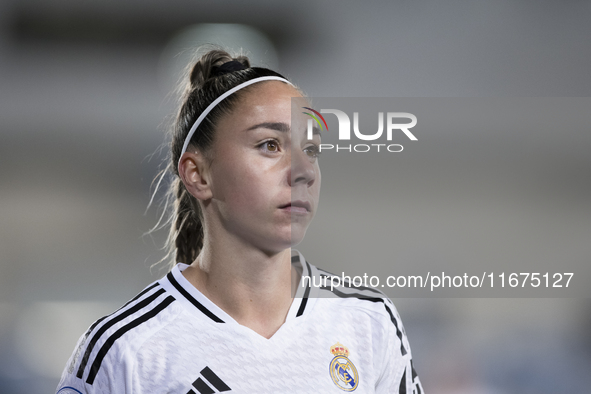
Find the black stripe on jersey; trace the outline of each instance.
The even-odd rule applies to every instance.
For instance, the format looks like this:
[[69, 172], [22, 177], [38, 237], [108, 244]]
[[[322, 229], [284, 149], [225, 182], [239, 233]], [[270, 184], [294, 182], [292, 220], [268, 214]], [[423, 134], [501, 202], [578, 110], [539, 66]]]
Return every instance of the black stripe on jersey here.
[[82, 359], [76, 376], [81, 379], [89, 359], [91, 353], [94, 347], [102, 335], [111, 327], [122, 320], [144, 308], [166, 291], [161, 288], [153, 294], [135, 305], [124, 312], [105, 323], [94, 335], [88, 345]]
[[402, 377], [399, 387], [399, 394], [406, 394], [406, 369], [405, 367], [405, 371]]
[[[303, 315], [309, 296], [311, 289], [311, 285], [309, 281], [307, 287], [305, 290], [304, 295], [302, 299], [300, 307], [297, 312], [296, 317]], [[306, 260], [307, 273], [309, 277], [311, 274], [311, 268], [308, 262]], [[298, 262], [300, 257], [296, 256], [292, 256], [292, 262], [294, 257], [298, 257]]]
[[215, 392], [212, 388], [207, 385], [201, 378], [198, 378], [194, 383], [193, 381], [193, 386], [198, 390], [200, 394], [214, 394]]
[[403, 336], [401, 330], [399, 329], [397, 321], [392, 312], [392, 311], [385, 302], [385, 301], [381, 300], [384, 304], [384, 306], [389, 315], [392, 322], [395, 326], [397, 335], [401, 343], [401, 354], [404, 356], [407, 352], [404, 346], [403, 341]]
[[84, 341], [96, 326], [105, 319], [109, 317], [118, 312], [127, 306], [132, 302], [136, 300], [146, 293], [150, 290], [159, 285], [157, 282], [146, 288], [132, 299], [126, 303], [121, 307], [112, 313], [108, 315], [104, 316], [93, 323], [84, 335]]
[[415, 393], [418, 394], [422, 394], [421, 386], [420, 383], [415, 379], [419, 376], [418, 375], [414, 368], [413, 361], [411, 358], [410, 363], [412, 374], [412, 381], [414, 385], [414, 389], [413, 394]]
[[[391, 310], [383, 298], [375, 297], [369, 297], [365, 295], [356, 293], [344, 293], [338, 290], [333, 288], [331, 292], [339, 297], [344, 298], [357, 298], [361, 300], [373, 302], [381, 302], [384, 306], [390, 317], [391, 321], [394, 325], [396, 329], [396, 334], [400, 340], [401, 344], [400, 350], [402, 355], [406, 355], [407, 352], [404, 346], [403, 341], [403, 335], [399, 327], [398, 323]], [[321, 289], [331, 291], [329, 287], [321, 287]]]
[[168, 279], [175, 288], [186, 298], [203, 313], [211, 319], [217, 323], [223, 323], [225, 322], [210, 311], [203, 305], [188, 293], [176, 280], [171, 271], [167, 276]]
[[81, 339], [79, 347], [76, 351], [76, 354], [70, 365], [69, 369], [70, 373], [73, 372], [74, 366], [77, 360], [78, 355], [84, 345], [90, 334], [98, 324], [100, 324], [102, 321], [118, 312], [128, 306], [131, 302], [135, 301], [149, 291], [159, 285], [157, 282], [146, 288], [138, 294], [132, 299], [126, 303], [121, 307], [112, 313], [108, 315], [102, 317], [94, 322], [85, 333], [82, 340]]
[[230, 387], [225, 384], [210, 368], [206, 366], [200, 373], [201, 373], [203, 377], [211, 383], [218, 391], [222, 392], [231, 390]]
[[122, 327], [110, 336], [105, 342], [99, 351], [91, 367], [86, 383], [92, 385], [104, 358], [109, 350], [115, 342], [119, 338], [129, 331], [154, 317], [163, 310], [176, 299], [172, 296], [168, 296], [158, 305], [148, 312]]

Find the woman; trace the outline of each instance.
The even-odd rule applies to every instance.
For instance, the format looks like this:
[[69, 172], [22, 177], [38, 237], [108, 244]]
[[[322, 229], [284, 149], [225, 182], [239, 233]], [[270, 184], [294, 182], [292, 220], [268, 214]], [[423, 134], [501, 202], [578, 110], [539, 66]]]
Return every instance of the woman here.
[[207, 393], [222, 392], [251, 393], [324, 393], [350, 391], [365, 393], [422, 393], [421, 385], [413, 369], [409, 346], [399, 318], [391, 302], [375, 290], [310, 288], [310, 280], [300, 284], [300, 278], [331, 275], [309, 264], [292, 246], [300, 242], [317, 208], [320, 188], [319, 151], [320, 135], [308, 141], [305, 128], [291, 118], [292, 97], [304, 100], [300, 91], [281, 75], [269, 69], [250, 67], [247, 57], [233, 58], [224, 51], [216, 50], [207, 53], [191, 68], [190, 80], [173, 132], [169, 169], [173, 174], [172, 193], [176, 201], [171, 221], [170, 252], [176, 263], [169, 274], [146, 289], [113, 314], [96, 321], [82, 337], [63, 374], [57, 393]]

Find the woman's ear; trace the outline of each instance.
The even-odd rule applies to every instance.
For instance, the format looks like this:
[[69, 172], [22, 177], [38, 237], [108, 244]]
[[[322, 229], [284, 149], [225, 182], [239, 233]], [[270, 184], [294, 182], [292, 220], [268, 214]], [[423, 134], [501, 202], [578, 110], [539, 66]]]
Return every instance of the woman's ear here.
[[199, 200], [205, 201], [211, 199], [212, 195], [207, 161], [203, 154], [199, 151], [194, 152], [185, 152], [181, 157], [178, 168], [181, 179], [189, 193]]

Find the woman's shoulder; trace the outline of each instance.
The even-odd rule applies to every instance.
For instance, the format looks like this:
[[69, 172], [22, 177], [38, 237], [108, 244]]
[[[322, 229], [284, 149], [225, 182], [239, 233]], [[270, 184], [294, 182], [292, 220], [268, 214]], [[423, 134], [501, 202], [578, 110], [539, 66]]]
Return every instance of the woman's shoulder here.
[[328, 309], [340, 310], [359, 315], [365, 315], [381, 324], [389, 322], [398, 330], [402, 330], [402, 324], [397, 310], [392, 301], [381, 290], [371, 287], [356, 283], [355, 279], [344, 274], [337, 275], [318, 267], [306, 260], [298, 253], [297, 258], [292, 258], [292, 265], [296, 261], [301, 263], [303, 267], [300, 285], [310, 298], [316, 298], [318, 303]]
[[[177, 316], [177, 312], [170, 307], [176, 300], [162, 286], [157, 280], [148, 286], [121, 307], [112, 313], [96, 320], [80, 338], [61, 379], [71, 383], [76, 382], [92, 385], [98, 376], [116, 374], [123, 370], [122, 365], [127, 357], [131, 355], [148, 339]], [[117, 361], [115, 366], [113, 360]]]

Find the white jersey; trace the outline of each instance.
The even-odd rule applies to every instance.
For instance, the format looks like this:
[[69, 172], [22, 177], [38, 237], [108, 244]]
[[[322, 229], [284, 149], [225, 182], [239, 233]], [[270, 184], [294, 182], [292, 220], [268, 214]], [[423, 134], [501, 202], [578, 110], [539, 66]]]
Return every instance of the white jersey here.
[[[335, 298], [324, 298], [331, 290], [307, 286], [299, 288], [283, 325], [269, 340], [237, 322], [208, 299], [186, 280], [181, 273], [188, 265], [178, 264], [162, 279], [153, 283], [117, 311], [96, 321], [81, 338], [63, 373], [57, 390], [59, 394], [131, 393], [152, 394], [160, 393], [207, 394], [222, 392], [251, 394], [304, 393], [336, 393], [340, 392], [422, 394], [423, 390], [413, 367], [409, 345], [400, 319], [391, 301], [376, 290], [348, 288], [334, 291]], [[305, 276], [321, 278], [329, 274], [311, 265], [296, 251], [291, 262]]]

